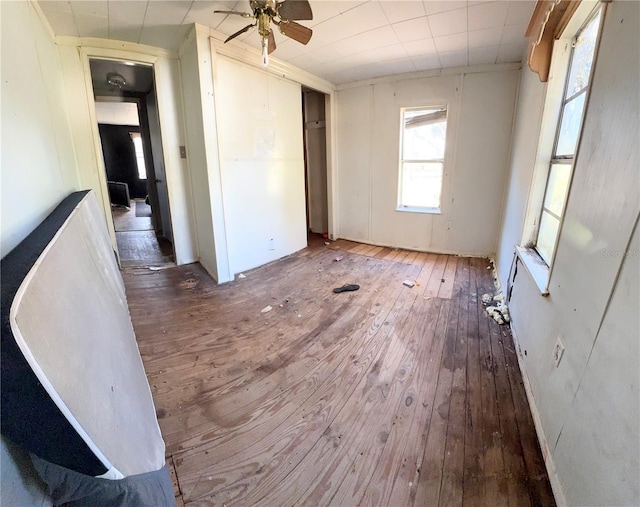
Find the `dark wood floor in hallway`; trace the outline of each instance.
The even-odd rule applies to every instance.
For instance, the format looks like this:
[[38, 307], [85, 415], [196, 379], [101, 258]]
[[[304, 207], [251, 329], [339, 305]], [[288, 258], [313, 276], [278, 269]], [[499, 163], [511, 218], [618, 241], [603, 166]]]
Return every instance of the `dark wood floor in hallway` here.
[[[412, 252], [401, 255], [367, 255], [329, 248], [316, 240], [310, 247], [284, 259], [245, 273], [247, 277], [218, 287], [198, 264], [156, 271], [127, 269], [124, 274], [131, 314], [155, 402], [179, 501], [187, 505], [266, 506], [434, 506], [439, 505], [530, 506], [555, 505], [542, 459], [508, 327], [495, 324], [485, 313], [480, 296], [495, 290], [487, 260]], [[360, 290], [336, 294], [331, 289], [350, 283], [360, 284]], [[402, 285], [408, 279], [417, 282], [413, 289]]]

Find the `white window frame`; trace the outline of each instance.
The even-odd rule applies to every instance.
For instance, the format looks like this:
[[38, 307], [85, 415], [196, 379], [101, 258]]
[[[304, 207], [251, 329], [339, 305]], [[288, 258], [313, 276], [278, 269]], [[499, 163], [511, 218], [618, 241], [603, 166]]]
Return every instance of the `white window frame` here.
[[[396, 211], [417, 213], [436, 214], [441, 214], [445, 172], [445, 163], [447, 150], [449, 121], [450, 121], [449, 112], [450, 106], [447, 104], [433, 104], [424, 106], [410, 107], [404, 107], [400, 108], [400, 125], [399, 148], [398, 183], [397, 204]], [[405, 123], [405, 113], [414, 111], [427, 110], [444, 109], [446, 122], [445, 139], [445, 147], [442, 159], [430, 159], [426, 160], [410, 159], [404, 159], [403, 154]], [[404, 162], [415, 163], [441, 163], [440, 187], [439, 192], [440, 193], [439, 206], [435, 207], [412, 206], [403, 204], [402, 200], [404, 179]]]
[[[574, 14], [561, 36], [554, 44], [550, 73], [546, 93], [533, 178], [521, 245], [516, 250], [525, 267], [534, 280], [542, 296], [549, 295], [549, 281], [554, 264], [557, 248], [563, 225], [566, 207], [569, 199], [575, 163], [577, 161], [592, 80], [594, 75], [605, 12], [605, 6], [597, 1], [583, 1]], [[595, 15], [598, 9], [601, 9], [600, 25], [589, 82], [586, 93], [585, 102], [577, 143], [571, 163], [571, 173], [551, 258], [546, 260], [539, 253], [536, 246], [551, 165], [558, 162], [554, 156], [559, 128], [562, 120], [562, 108], [565, 102], [565, 94], [568, 82], [574, 40]], [[557, 160], [569, 161], [562, 157]]]

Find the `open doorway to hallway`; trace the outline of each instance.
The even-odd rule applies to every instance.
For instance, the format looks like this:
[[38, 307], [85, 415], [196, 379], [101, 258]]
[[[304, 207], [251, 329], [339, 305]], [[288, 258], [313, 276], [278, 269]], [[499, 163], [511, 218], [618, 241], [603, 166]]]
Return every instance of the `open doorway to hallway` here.
[[130, 62], [95, 59], [91, 59], [90, 64], [97, 119], [119, 257], [122, 266], [147, 266], [174, 263], [173, 240], [166, 182], [164, 176], [164, 164], [152, 66], [136, 64]]

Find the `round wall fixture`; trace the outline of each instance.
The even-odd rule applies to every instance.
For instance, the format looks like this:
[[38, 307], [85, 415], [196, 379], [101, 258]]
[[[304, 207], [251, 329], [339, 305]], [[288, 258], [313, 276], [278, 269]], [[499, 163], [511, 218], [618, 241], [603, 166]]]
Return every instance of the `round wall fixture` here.
[[107, 77], [107, 83], [111, 86], [118, 87], [116, 88], [122, 89], [123, 86], [126, 85], [126, 79], [121, 75], [117, 73], [113, 72], [107, 74], [106, 79]]

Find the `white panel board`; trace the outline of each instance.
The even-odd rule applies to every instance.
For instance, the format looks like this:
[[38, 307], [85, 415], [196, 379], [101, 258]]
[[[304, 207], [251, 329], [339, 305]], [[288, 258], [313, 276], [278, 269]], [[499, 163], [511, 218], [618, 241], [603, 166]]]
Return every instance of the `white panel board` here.
[[456, 150], [453, 184], [450, 240], [451, 248], [462, 253], [490, 254], [495, 253], [509, 163], [513, 117], [518, 83], [518, 71], [469, 74], [464, 76]]
[[370, 128], [372, 91], [371, 86], [341, 91], [337, 95], [337, 133], [337, 187], [338, 229], [335, 233], [337, 237], [349, 238], [354, 240], [369, 241], [370, 216], [370, 194], [371, 176], [370, 172], [371, 140]]
[[219, 56], [215, 65], [215, 94], [225, 220], [231, 270], [234, 274], [282, 257], [305, 247], [306, 241], [301, 89], [300, 85], [274, 77], [266, 73]]
[[99, 451], [119, 472], [126, 476], [158, 470], [164, 466], [164, 447], [149, 387], [138, 349], [127, 305], [123, 282], [114, 258], [106, 228], [94, 194], [90, 192], [77, 207], [30, 271], [15, 297], [11, 310], [11, 326], [17, 343], [42, 384], [68, 419], [75, 420], [90, 440], [88, 444]]
[[638, 374], [640, 366], [640, 318], [637, 310], [640, 306], [640, 230], [636, 228], [633, 240], [628, 249], [620, 276], [580, 384], [554, 454], [556, 466], [561, 473], [569, 505], [637, 505], [640, 498], [640, 398], [640, 378]]

